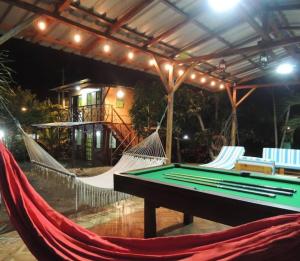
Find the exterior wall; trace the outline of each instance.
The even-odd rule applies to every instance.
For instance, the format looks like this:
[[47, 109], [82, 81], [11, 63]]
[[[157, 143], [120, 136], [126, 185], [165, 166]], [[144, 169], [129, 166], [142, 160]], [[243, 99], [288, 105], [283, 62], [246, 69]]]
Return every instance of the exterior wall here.
[[[133, 98], [134, 94], [133, 89], [129, 88], [121, 87], [114, 87], [110, 88], [108, 93], [105, 99], [104, 104], [111, 105], [115, 110], [127, 124], [131, 124], [132, 122], [130, 115], [130, 109], [132, 108], [133, 102]], [[123, 104], [123, 108], [118, 107], [117, 100], [118, 100], [117, 95], [118, 90], [119, 91], [123, 91], [124, 93]]]

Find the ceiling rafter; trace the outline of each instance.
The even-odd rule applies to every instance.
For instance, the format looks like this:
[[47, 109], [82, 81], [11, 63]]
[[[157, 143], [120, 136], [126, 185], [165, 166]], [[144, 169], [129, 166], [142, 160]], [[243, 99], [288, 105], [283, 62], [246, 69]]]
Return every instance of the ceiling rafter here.
[[[92, 28], [86, 25], [80, 24], [80, 22], [71, 19], [63, 16], [57, 13], [47, 10], [35, 5], [23, 1], [17, 0], [1, 0], [2, 2], [6, 2], [14, 5], [31, 12], [51, 18], [63, 24], [76, 28], [103, 39], [108, 39], [113, 42], [130, 47], [137, 51], [141, 51], [149, 55], [155, 55], [161, 58], [171, 61], [175, 62], [173, 59], [163, 54], [155, 52], [152, 50], [147, 49], [111, 35], [108, 35], [94, 28]], [[212, 77], [217, 80], [227, 81], [226, 80], [214, 75], [204, 72], [200, 71], [201, 73]], [[44, 37], [45, 40], [48, 37]], [[199, 72], [196, 68], [195, 70]]]
[[58, 4], [56, 8], [56, 10], [58, 13], [62, 13], [63, 12], [69, 8], [73, 2], [73, 0], [63, 0], [62, 3]]
[[294, 10], [298, 10], [300, 9], [300, 5], [299, 3], [297, 4], [287, 4], [273, 5], [269, 5], [268, 7], [268, 11], [283, 11]]
[[265, 42], [262, 44], [241, 48], [229, 48], [222, 51], [216, 53], [212, 53], [190, 58], [179, 60], [176, 61], [179, 63], [189, 63], [197, 61], [200, 62], [204, 60], [208, 60], [212, 59], [221, 58], [247, 53], [260, 52], [273, 49], [275, 48], [288, 46], [296, 43], [300, 43], [300, 36], [297, 36], [292, 38], [274, 41]]
[[200, 45], [213, 39], [217, 37], [215, 36], [221, 33], [224, 33], [230, 30], [234, 26], [236, 25], [236, 21], [231, 21], [231, 22], [220, 28], [214, 31], [211, 31], [206, 37], [202, 37], [188, 44], [182, 48], [181, 49], [180, 51], [172, 55], [175, 56], [176, 56], [183, 52], [193, 49]]
[[164, 32], [157, 36], [153, 38], [144, 44], [144, 46], [150, 46], [157, 43], [162, 40], [168, 37], [173, 34], [177, 31], [184, 27], [186, 25], [191, 22], [196, 21], [195, 19], [204, 11], [202, 9], [198, 9], [194, 11], [192, 15], [189, 15], [183, 12], [175, 6], [166, 0], [159, 0], [163, 3], [169, 6], [173, 9], [176, 8], [175, 11], [183, 16], [184, 18], [183, 20]]
[[[251, 74], [241, 78], [240, 79], [238, 82], [240, 83], [247, 82], [251, 81], [251, 80], [259, 78], [269, 74], [272, 70], [274, 70], [277, 65], [278, 64], [274, 64], [270, 66], [266, 69], [266, 70]], [[281, 59], [283, 59], [287, 57], [287, 55], [286, 54], [281, 56]]]
[[[84, 8], [77, 4], [72, 4], [70, 7], [71, 9], [79, 11], [86, 15], [88, 15], [96, 19], [100, 20], [108, 25], [108, 28], [113, 25], [113, 21], [105, 16], [94, 12], [92, 9], [88, 10]], [[129, 28], [125, 24], [120, 27], [120, 28], [147, 40], [147, 41], [151, 40], [151, 38], [142, 33], [140, 33], [134, 30]], [[159, 44], [166, 47], [167, 48], [171, 49], [176, 52], [179, 52], [179, 49], [175, 47], [163, 42], [159, 42]], [[215, 70], [213, 70], [208, 72], [199, 71], [203, 73], [209, 73], [207, 74], [211, 75], [210, 73], [217, 69], [217, 67], [207, 62], [202, 62], [206, 65], [210, 67]], [[95, 48], [97, 45], [97, 40], [95, 40]], [[87, 54], [93, 49], [91, 49], [84, 54]], [[173, 58], [173, 54], [170, 58], [171, 59]]]
[[[78, 5], [73, 4], [72, 6], [71, 4], [71, 9], [77, 10], [87, 15], [91, 16], [104, 22], [108, 24], [108, 27], [113, 25], [113, 21], [108, 18], [100, 14], [95, 13], [93, 10], [88, 10]], [[120, 27], [124, 30], [126, 30], [131, 33], [135, 34], [140, 37], [145, 39], [148, 41], [152, 40], [151, 39], [150, 37], [126, 27], [126, 25], [125, 24]], [[210, 75], [212, 74], [210, 73], [217, 69], [217, 67], [207, 62], [202, 62], [206, 65], [212, 68], [214, 70], [204, 71], [206, 72], [201, 71], [199, 72], [203, 73], [206, 73]], [[176, 52], [179, 52], [179, 49], [173, 46], [171, 46], [163, 42], [159, 42], [159, 44], [171, 49]], [[88, 52], [88, 50], [84, 53], [87, 54], [92, 50], [91, 48]], [[97, 40], [95, 40], [95, 45], [94, 45], [96, 48], [97, 44]], [[172, 56], [169, 58], [171, 59], [174, 57]], [[198, 70], [195, 68], [196, 71], [198, 71], [200, 70]], [[146, 48], [145, 45], [144, 48]]]
[[[212, 30], [194, 18], [198, 17], [196, 16], [190, 18], [190, 22], [192, 22], [198, 27], [203, 30], [207, 33], [213, 36], [228, 47], [233, 49], [234, 45], [222, 37], [218, 34], [214, 34]], [[189, 19], [189, 15], [184, 12], [175, 5], [167, 0], [159, 0], [161, 1], [173, 9], [178, 13], [185, 17], [185, 19]], [[250, 59], [244, 54], [240, 55], [245, 59], [249, 61], [248, 62], [254, 65], [259, 67], [259, 64], [256, 63]]]
[[155, 0], [143, 0], [143, 1], [132, 7], [132, 8], [113, 24], [111, 26], [107, 31], [107, 33], [111, 34], [118, 30], [120, 27], [124, 25], [128, 22], [135, 16], [152, 3]]
[[[262, 37], [263, 41], [272, 41], [272, 39], [269, 34], [269, 33], [264, 30], [265, 28], [261, 27], [258, 23], [254, 18], [252, 14], [249, 12], [245, 6], [245, 3], [241, 3], [239, 8], [243, 17], [254, 30]], [[272, 58], [275, 58], [275, 55], [271, 49], [270, 54]]]
[[[72, 4], [70, 7], [71, 10], [80, 12], [81, 13], [85, 15], [87, 15], [93, 18], [97, 21], [99, 21], [105, 24], [106, 24], [107, 29], [106, 30], [114, 24], [113, 20], [104, 15], [97, 13], [92, 9], [87, 9], [81, 6], [76, 4]], [[145, 35], [144, 33], [141, 33], [131, 28], [130, 28], [125, 24], [120, 27], [120, 28], [126, 32], [127, 32], [140, 38], [142, 39], [140, 40], [146, 40], [146, 41], [150, 40], [150, 37]], [[165, 43], [161, 42], [160, 44], [164, 47], [168, 49], [173, 51], [177, 51], [178, 49]], [[72, 15], [74, 15], [74, 13], [69, 13]]]
[[38, 15], [32, 15], [32, 16], [25, 20], [21, 23], [18, 24], [18, 25], [7, 32], [0, 37], [0, 45], [1, 45], [10, 39], [16, 36], [32, 25], [32, 24], [38, 17]]
[[246, 89], [259, 88], [274, 87], [289, 86], [296, 85], [300, 85], [300, 81], [292, 81], [288, 82], [284, 81], [286, 82], [282, 82], [266, 83], [261, 84], [245, 85], [240, 85], [235, 87], [235, 89]]
[[[289, 36], [286, 32], [279, 31], [279, 26], [282, 24], [278, 21], [278, 17], [276, 13], [269, 13], [269, 6], [265, 6], [261, 7], [255, 2], [252, 1], [251, 4], [255, 5], [254, 6], [258, 12], [262, 12], [269, 17], [274, 18], [272, 19], [267, 19], [267, 21], [266, 21], [268, 29], [271, 29], [271, 33], [278, 39], [281, 39], [290, 38], [290, 34]], [[293, 55], [297, 55], [295, 51], [292, 46], [287, 46], [285, 48], [289, 54]], [[278, 13], [280, 17], [284, 24], [284, 25], [288, 25], [288, 23], [280, 10]], [[292, 32], [291, 35], [291, 36], [295, 36]]]

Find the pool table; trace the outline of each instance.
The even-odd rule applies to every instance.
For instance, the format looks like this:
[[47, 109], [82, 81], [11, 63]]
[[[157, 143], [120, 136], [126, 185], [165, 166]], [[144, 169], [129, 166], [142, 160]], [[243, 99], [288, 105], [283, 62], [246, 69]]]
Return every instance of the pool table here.
[[[214, 169], [183, 164], [171, 164], [164, 166], [127, 172], [128, 173], [114, 174], [114, 187], [116, 191], [127, 193], [139, 197], [144, 198], [144, 237], [156, 237], [156, 207], [163, 207], [179, 211], [184, 213], [184, 224], [188, 224], [192, 222], [194, 216], [233, 226], [267, 217], [283, 214], [300, 212], [300, 179], [293, 177], [244, 172], [233, 171]], [[269, 186], [282, 189], [293, 190], [292, 195], [277, 195], [272, 197], [258, 194], [254, 194], [238, 190], [211, 186], [211, 183], [203, 184], [193, 180], [199, 178], [204, 180], [213, 178], [233, 182], [258, 186]], [[189, 181], [181, 180], [180, 176], [189, 178]], [[175, 179], [171, 176], [175, 174]]]

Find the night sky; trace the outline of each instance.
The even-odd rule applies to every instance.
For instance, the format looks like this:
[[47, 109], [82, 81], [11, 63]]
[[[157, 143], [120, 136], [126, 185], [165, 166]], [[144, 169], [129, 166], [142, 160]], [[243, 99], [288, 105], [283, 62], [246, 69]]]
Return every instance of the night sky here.
[[[54, 93], [48, 90], [62, 84], [64, 70], [64, 82], [65, 84], [88, 78], [97, 83], [112, 84], [117, 84], [129, 86], [134, 86], [137, 81], [141, 80], [145, 81], [153, 79], [158, 79], [158, 77], [141, 72], [97, 61], [61, 51], [56, 50], [27, 42], [23, 40], [12, 39], [4, 44], [0, 48], [9, 51], [9, 57], [11, 61], [9, 65], [14, 71], [14, 79], [16, 84], [33, 91], [41, 99], [48, 97], [55, 97]], [[272, 107], [271, 93], [272, 89], [268, 88], [261, 88], [248, 98], [239, 109], [238, 116], [241, 136], [245, 137], [243, 130], [253, 131], [254, 136], [248, 138], [250, 143], [248, 147], [252, 147], [254, 151], [258, 150], [260, 146], [255, 146], [255, 139], [260, 137], [269, 141], [271, 147], [273, 138]], [[286, 81], [294, 79], [291, 76], [283, 78], [272, 73], [267, 77], [255, 80], [251, 83]], [[284, 87], [274, 88], [276, 100], [280, 100], [288, 89]], [[245, 146], [248, 141], [244, 140]], [[297, 89], [297, 86], [291, 89]], [[300, 144], [300, 135], [298, 144]]]
[[11, 61], [8, 66], [14, 70], [14, 79], [17, 85], [30, 89], [42, 99], [51, 95], [50, 89], [63, 84], [63, 70], [65, 84], [83, 79], [88, 78], [97, 83], [118, 84], [129, 86], [133, 86], [138, 80], [153, 79], [157, 77], [141, 72], [86, 58], [76, 55], [30, 43], [23, 40], [12, 39], [1, 46], [1, 49], [9, 51], [9, 58]]

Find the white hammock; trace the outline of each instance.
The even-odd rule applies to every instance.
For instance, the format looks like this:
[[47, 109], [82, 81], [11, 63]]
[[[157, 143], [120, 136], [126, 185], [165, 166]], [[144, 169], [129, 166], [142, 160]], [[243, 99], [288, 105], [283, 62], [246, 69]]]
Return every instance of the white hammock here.
[[102, 174], [92, 177], [76, 177], [76, 175], [70, 172], [57, 161], [36, 142], [19, 126], [31, 161], [34, 165], [48, 174], [53, 173], [67, 179], [69, 184], [75, 184], [76, 188], [76, 204], [88, 204], [91, 206], [103, 206], [128, 197], [127, 194], [116, 192], [113, 189], [113, 174], [123, 172], [139, 169], [163, 165], [166, 161], [166, 155], [158, 133], [158, 129], [140, 143], [123, 153], [121, 158], [116, 165], [106, 172]]
[[48, 174], [56, 174], [56, 176], [61, 177], [69, 184], [76, 186], [76, 209], [79, 203], [88, 204], [92, 206], [103, 206], [125, 198], [130, 195], [118, 192], [113, 190], [113, 174], [116, 173], [125, 172], [137, 169], [159, 166], [166, 163], [166, 156], [158, 131], [165, 116], [167, 110], [167, 106], [155, 132], [146, 138], [141, 142], [125, 152], [123, 154], [118, 163], [110, 170], [102, 174], [92, 177], [81, 178], [70, 172], [56, 160], [47, 152], [25, 132], [18, 121], [11, 113], [3, 101], [0, 98], [0, 103], [15, 123], [22, 134], [25, 145], [31, 161], [36, 167]]

